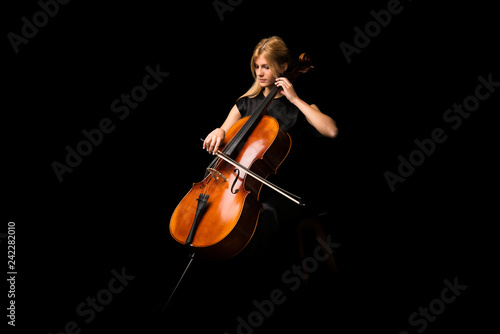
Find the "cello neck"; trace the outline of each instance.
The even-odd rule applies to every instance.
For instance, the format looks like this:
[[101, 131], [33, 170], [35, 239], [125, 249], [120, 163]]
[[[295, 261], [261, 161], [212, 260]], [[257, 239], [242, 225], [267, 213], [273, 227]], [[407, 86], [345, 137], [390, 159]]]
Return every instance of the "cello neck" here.
[[240, 144], [244, 142], [250, 133], [251, 133], [262, 117], [270, 104], [277, 94], [279, 90], [279, 87], [275, 86], [254, 111], [248, 120], [240, 130], [235, 136], [232, 141], [228, 144], [224, 150], [224, 152], [226, 155], [234, 158], [237, 148], [239, 148]]

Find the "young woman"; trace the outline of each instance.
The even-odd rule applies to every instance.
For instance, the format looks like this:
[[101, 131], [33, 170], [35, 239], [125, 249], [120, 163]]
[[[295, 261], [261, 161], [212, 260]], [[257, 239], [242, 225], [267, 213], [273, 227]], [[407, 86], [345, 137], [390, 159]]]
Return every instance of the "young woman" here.
[[[255, 48], [252, 56], [250, 65], [255, 81], [251, 87], [244, 95], [240, 97], [232, 108], [223, 124], [207, 135], [203, 143], [203, 148], [213, 155], [224, 142], [225, 134], [240, 118], [251, 115], [258, 105], [270, 92], [275, 85], [281, 88], [276, 96], [267, 109], [267, 114], [277, 119], [281, 129], [290, 134], [293, 140], [295, 136], [300, 135], [305, 126], [308, 122], [322, 135], [329, 138], [336, 138], [338, 131], [335, 121], [330, 117], [322, 113], [315, 104], [308, 104], [298, 96], [289, 80], [281, 75], [290, 67], [291, 61], [290, 53], [284, 41], [277, 35], [260, 41]], [[264, 209], [260, 214], [257, 235], [254, 239], [262, 239], [262, 235], [268, 236], [277, 230], [277, 223], [284, 217], [290, 217], [294, 211], [292, 206], [297, 206], [277, 194], [263, 203]], [[261, 233], [264, 228], [267, 232]]]
[[287, 132], [293, 131], [294, 126], [299, 126], [303, 117], [323, 136], [333, 138], [337, 136], [338, 131], [335, 121], [330, 117], [322, 113], [314, 103], [310, 105], [299, 98], [293, 86], [287, 78], [281, 76], [290, 66], [291, 58], [285, 42], [280, 37], [275, 36], [262, 40], [258, 43], [254, 50], [250, 65], [255, 81], [251, 88], [242, 96], [238, 100], [231, 110], [222, 126], [212, 131], [205, 139], [202, 147], [214, 155], [224, 140], [226, 132], [241, 118], [249, 115], [268, 94], [275, 85], [282, 88], [268, 108], [268, 115], [277, 119], [281, 129]]

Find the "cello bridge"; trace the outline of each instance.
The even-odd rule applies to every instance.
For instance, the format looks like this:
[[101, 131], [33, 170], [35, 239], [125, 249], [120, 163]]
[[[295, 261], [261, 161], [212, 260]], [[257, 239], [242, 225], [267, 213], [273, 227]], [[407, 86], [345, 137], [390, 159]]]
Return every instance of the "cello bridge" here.
[[228, 179], [218, 171], [212, 168], [207, 168], [207, 170], [218, 182], [220, 176], [225, 182], [228, 182]]

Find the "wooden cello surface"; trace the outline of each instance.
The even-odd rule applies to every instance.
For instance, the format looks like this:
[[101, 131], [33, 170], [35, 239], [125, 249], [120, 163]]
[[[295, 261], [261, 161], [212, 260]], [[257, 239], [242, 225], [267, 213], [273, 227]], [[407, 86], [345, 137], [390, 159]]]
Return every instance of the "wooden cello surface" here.
[[[210, 174], [202, 181], [194, 184], [191, 189], [178, 205], [172, 216], [170, 224], [170, 231], [173, 238], [181, 244], [185, 244], [194, 222], [199, 198], [205, 194], [209, 196], [199, 222], [191, 245], [196, 248], [198, 252], [208, 258], [219, 259], [229, 258], [237, 254], [248, 244], [256, 228], [259, 214], [262, 208], [258, 198], [262, 184], [251, 177], [247, 177], [245, 171], [236, 169], [233, 165], [221, 160], [215, 168], [222, 176]], [[234, 160], [260, 175], [264, 177], [276, 172], [279, 166], [287, 156], [291, 146], [290, 136], [279, 128], [278, 122], [270, 116], [264, 116], [242, 146]], [[248, 120], [249, 117], [243, 117], [226, 134], [226, 142], [230, 142]]]

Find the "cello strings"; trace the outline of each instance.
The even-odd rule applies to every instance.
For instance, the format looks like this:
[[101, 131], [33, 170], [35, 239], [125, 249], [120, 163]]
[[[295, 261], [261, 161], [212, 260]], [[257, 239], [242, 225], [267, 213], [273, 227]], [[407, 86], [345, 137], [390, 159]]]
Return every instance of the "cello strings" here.
[[[202, 195], [206, 195], [208, 192], [210, 186], [211, 181], [216, 177], [209, 171], [209, 169], [213, 169], [218, 171], [218, 169], [214, 167], [216, 167], [219, 163], [219, 168], [220, 166], [219, 161], [223, 161], [218, 157], [215, 157], [206, 169], [204, 177], [206, 180], [202, 187], [203, 191], [202, 190]], [[208, 178], [209, 174], [211, 174], [210, 177], [209, 176]]]

